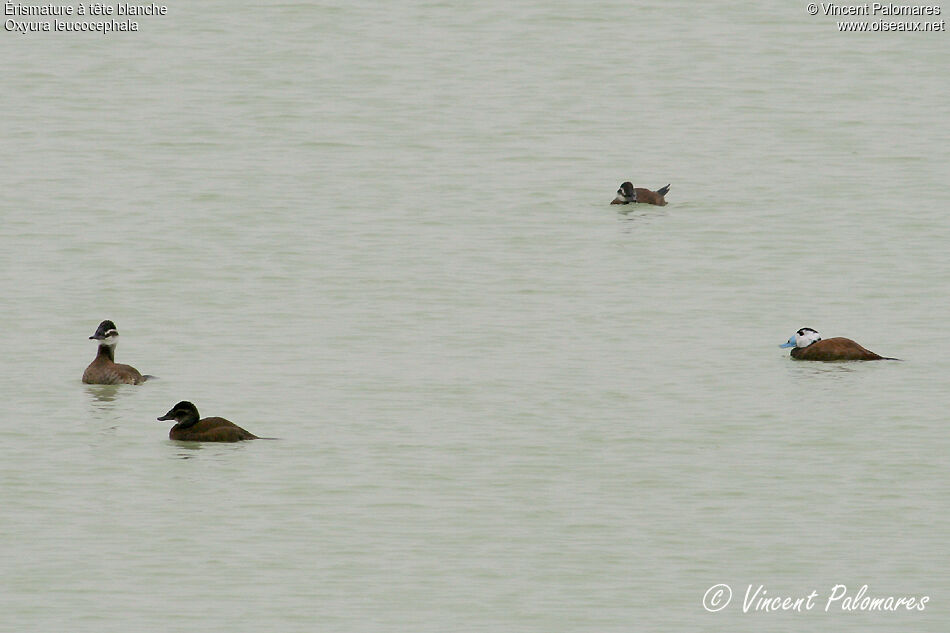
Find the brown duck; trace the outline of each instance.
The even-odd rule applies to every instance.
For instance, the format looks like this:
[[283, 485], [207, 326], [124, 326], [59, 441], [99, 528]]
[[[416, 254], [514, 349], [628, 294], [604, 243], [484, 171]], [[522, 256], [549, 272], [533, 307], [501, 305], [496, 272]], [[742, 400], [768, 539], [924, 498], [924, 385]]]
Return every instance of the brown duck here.
[[791, 357], [798, 360], [825, 361], [849, 361], [860, 360], [864, 361], [879, 360], [900, 360], [895, 358], [883, 357], [865, 348], [851, 339], [840, 337], [822, 339], [820, 335], [815, 329], [805, 327], [799, 330], [784, 344], [779, 346], [783, 348], [792, 347]]
[[169, 412], [156, 419], [160, 421], [173, 420], [177, 422], [170, 430], [169, 435], [170, 440], [185, 441], [214, 442], [233, 442], [245, 440], [261, 439], [226, 419], [219, 417], [211, 417], [200, 419], [199, 413], [195, 405], [188, 401], [180, 401]]
[[617, 195], [611, 204], [619, 204], [642, 203], [650, 204], [660, 206], [666, 206], [665, 195], [670, 191], [670, 183], [654, 192], [645, 188], [634, 187], [631, 182], [624, 182], [617, 191]]
[[115, 349], [117, 345], [118, 334], [115, 324], [110, 320], [102, 321], [94, 334], [89, 339], [99, 341], [97, 356], [84, 371], [82, 378], [82, 383], [95, 384], [127, 384], [138, 385], [153, 377], [141, 374], [137, 369], [128, 365], [115, 363], [114, 359]]

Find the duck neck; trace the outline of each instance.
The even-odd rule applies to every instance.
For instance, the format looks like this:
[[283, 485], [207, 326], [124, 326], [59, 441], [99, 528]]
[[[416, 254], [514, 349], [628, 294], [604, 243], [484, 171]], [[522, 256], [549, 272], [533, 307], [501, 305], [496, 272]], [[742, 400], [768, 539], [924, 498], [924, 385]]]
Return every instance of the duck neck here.
[[195, 415], [187, 417], [177, 422], [174, 428], [181, 429], [185, 429], [195, 425], [199, 421], [199, 417]]
[[114, 362], [114, 353], [115, 345], [105, 345], [103, 344], [98, 346], [98, 356], [107, 358], [110, 361]]

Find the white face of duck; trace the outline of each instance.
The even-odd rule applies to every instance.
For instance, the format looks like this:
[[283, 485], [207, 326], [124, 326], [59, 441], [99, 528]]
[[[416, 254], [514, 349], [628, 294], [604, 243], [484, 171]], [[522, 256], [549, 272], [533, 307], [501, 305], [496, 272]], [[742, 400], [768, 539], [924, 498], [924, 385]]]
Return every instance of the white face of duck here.
[[811, 328], [802, 328], [795, 333], [785, 344], [780, 345], [781, 348], [799, 347], [800, 348], [806, 347], [822, 339], [821, 338], [820, 334], [815, 330]]
[[107, 345], [112, 347], [116, 346], [118, 338], [118, 333], [116, 327], [111, 321], [102, 321], [94, 335], [89, 337], [92, 340], [96, 340], [99, 345]]

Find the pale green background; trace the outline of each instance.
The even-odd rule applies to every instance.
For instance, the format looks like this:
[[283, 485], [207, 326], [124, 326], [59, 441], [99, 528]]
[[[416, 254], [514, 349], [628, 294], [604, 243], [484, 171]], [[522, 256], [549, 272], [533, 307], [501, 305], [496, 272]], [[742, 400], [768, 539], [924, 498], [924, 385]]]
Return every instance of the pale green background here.
[[[950, 612], [948, 470], [950, 226], [948, 34], [840, 34], [831, 18], [807, 16], [804, 3], [538, 2], [333, 3], [173, 2], [165, 18], [144, 18], [136, 35], [0, 35], [2, 128], [0, 148], [0, 320], [5, 338], [0, 451], [0, 628], [12, 631], [162, 631], [837, 632], [946, 631]], [[717, 615], [701, 609], [707, 587], [764, 583], [774, 596], [870, 584], [873, 595], [931, 595], [923, 614], [742, 614], [738, 601]], [[279, 441], [193, 447], [170, 443], [160, 415], [181, 398]], [[78, 381], [95, 348], [87, 338], [106, 317], [122, 332], [117, 358], [162, 379], [139, 388], [91, 389]], [[854, 340], [904, 363], [798, 364], [778, 345], [802, 325]], [[673, 183], [666, 208], [607, 206], [620, 181], [653, 188]]]

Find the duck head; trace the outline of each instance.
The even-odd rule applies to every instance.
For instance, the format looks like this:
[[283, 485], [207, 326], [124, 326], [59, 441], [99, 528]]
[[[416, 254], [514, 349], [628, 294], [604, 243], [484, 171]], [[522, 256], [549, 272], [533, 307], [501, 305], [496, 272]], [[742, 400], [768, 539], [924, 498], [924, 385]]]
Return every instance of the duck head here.
[[788, 341], [780, 346], [782, 348], [787, 348], [794, 347], [803, 348], [821, 340], [820, 334], [816, 330], [806, 327], [798, 330], [795, 334], [790, 337]]
[[181, 401], [175, 405], [164, 415], [156, 419], [159, 421], [174, 420], [183, 427], [191, 426], [198, 422], [200, 417], [197, 409], [195, 405], [188, 401]]
[[620, 204], [637, 203], [637, 198], [636, 192], [631, 182], [624, 182], [617, 191], [617, 195], [611, 204]]
[[91, 340], [98, 340], [100, 345], [105, 345], [113, 347], [117, 344], [118, 334], [115, 324], [110, 319], [102, 321], [93, 335], [88, 338]]

